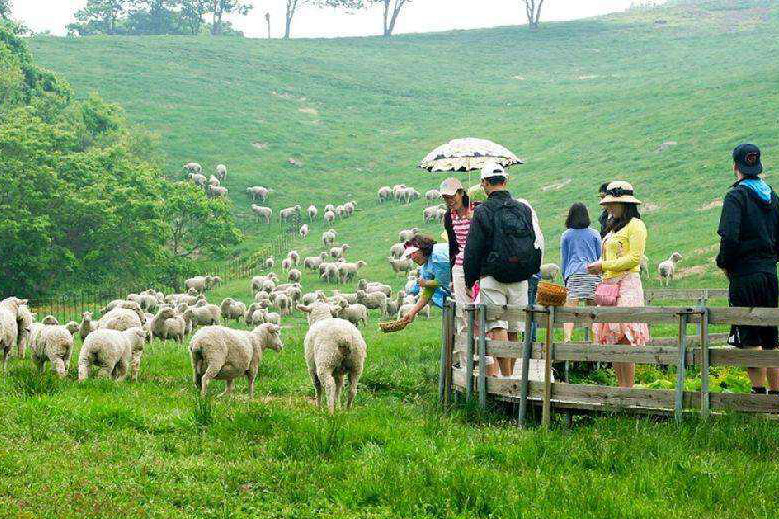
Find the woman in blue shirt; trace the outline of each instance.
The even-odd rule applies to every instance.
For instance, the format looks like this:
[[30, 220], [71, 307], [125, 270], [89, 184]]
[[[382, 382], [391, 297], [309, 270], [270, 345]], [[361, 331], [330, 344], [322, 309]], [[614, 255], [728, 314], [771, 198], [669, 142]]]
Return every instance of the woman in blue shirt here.
[[[567, 306], [578, 306], [580, 301], [584, 301], [588, 305], [594, 305], [595, 289], [601, 281], [600, 276], [589, 274], [587, 270], [587, 265], [600, 259], [602, 251], [602, 240], [599, 232], [589, 227], [590, 220], [587, 208], [583, 203], [576, 203], [571, 206], [565, 224], [567, 229], [563, 234], [561, 240], [561, 252], [563, 276], [568, 292]], [[573, 323], [564, 323], [564, 342], [570, 342], [573, 329]]]
[[421, 293], [418, 301], [414, 308], [402, 319], [408, 323], [412, 322], [419, 311], [429, 303], [441, 308], [446, 297], [450, 296], [451, 273], [448, 244], [438, 244], [430, 237], [418, 235], [407, 242], [403, 257], [411, 259], [420, 266], [418, 283]]

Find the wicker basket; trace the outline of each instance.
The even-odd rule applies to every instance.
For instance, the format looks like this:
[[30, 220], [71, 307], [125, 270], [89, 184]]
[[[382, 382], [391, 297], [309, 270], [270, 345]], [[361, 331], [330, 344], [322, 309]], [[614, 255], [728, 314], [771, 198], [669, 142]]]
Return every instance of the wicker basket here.
[[402, 320], [395, 320], [397, 321], [385, 322], [380, 322], [379, 326], [382, 332], [386, 333], [390, 333], [400, 331], [406, 327], [408, 323]]
[[544, 306], [562, 306], [565, 304], [567, 297], [567, 289], [563, 286], [543, 281], [541, 281], [538, 286], [537, 297], [537, 303]]

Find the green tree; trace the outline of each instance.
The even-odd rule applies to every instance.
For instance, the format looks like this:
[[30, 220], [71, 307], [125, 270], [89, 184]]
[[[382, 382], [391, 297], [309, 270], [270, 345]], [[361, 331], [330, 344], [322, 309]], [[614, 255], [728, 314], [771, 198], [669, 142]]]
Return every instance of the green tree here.
[[244, 16], [250, 12], [253, 7], [253, 3], [240, 0], [209, 0], [208, 5], [208, 10], [212, 15], [211, 35], [218, 35], [224, 34], [227, 27], [226, 22], [223, 22], [223, 16], [227, 14], [235, 14]]
[[12, 0], [0, 0], [0, 19], [10, 20], [12, 8]]
[[82, 35], [101, 34], [117, 34], [120, 20], [125, 13], [131, 0], [87, 0], [86, 6], [75, 13], [76, 23], [70, 24], [67, 28], [72, 32]]
[[204, 17], [208, 12], [208, 5], [210, 0], [182, 0], [180, 14], [183, 26], [184, 26], [189, 34], [195, 35], [200, 34], [204, 24]]

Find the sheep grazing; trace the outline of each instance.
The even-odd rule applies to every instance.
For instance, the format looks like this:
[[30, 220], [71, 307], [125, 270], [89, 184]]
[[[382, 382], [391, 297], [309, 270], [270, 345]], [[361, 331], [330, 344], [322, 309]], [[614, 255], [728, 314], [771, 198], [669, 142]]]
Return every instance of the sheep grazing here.
[[337, 259], [340, 258], [345, 258], [346, 252], [349, 248], [349, 244], [343, 244], [340, 246], [331, 247], [330, 251], [330, 256]]
[[143, 313], [139, 310], [133, 310], [125, 308], [115, 308], [100, 318], [97, 324], [97, 329], [109, 329], [119, 331], [123, 331], [135, 327], [142, 328], [142, 324], [145, 320]]
[[315, 205], [311, 204], [307, 209], [307, 214], [310, 222], [314, 222], [317, 218], [318, 214], [318, 211]]
[[24, 358], [26, 347], [29, 341], [31, 327], [35, 321], [36, 315], [29, 310], [28, 306], [23, 304], [18, 306], [17, 323], [18, 332], [16, 341], [18, 354], [19, 358]]
[[333, 229], [329, 229], [323, 233], [322, 238], [323, 246], [327, 247], [333, 245], [337, 236], [337, 232]]
[[265, 267], [268, 269], [270, 269], [274, 267], [274, 264], [275, 262], [273, 257], [268, 257], [265, 261]]
[[405, 244], [407, 242], [412, 238], [420, 231], [415, 227], [410, 229], [405, 229], [399, 232], [400, 242]]
[[218, 164], [216, 167], [216, 174], [217, 178], [221, 181], [224, 181], [226, 177], [227, 173], [227, 167], [223, 164]]
[[352, 407], [357, 391], [358, 382], [363, 370], [367, 353], [367, 345], [359, 330], [351, 323], [346, 320], [332, 317], [338, 309], [326, 303], [317, 302], [309, 306], [299, 305], [298, 309], [308, 314], [309, 329], [304, 340], [304, 354], [308, 370], [313, 382], [316, 393], [317, 405], [321, 406], [323, 393], [326, 393], [329, 412], [333, 414], [342, 389], [344, 374], [348, 375], [349, 387], [347, 402], [347, 409]]
[[292, 310], [292, 301], [286, 293], [282, 292], [277, 292], [274, 296], [273, 303], [276, 308], [278, 308], [281, 316], [286, 316], [291, 314]]
[[208, 192], [208, 196], [211, 198], [226, 198], [229, 190], [225, 187], [219, 186], [210, 186]]
[[198, 163], [194, 162], [190, 162], [183, 165], [183, 169], [190, 173], [198, 174], [202, 173], [202, 166]]
[[392, 196], [392, 189], [388, 186], [382, 186], [378, 191], [378, 203], [384, 203], [389, 201]]
[[399, 259], [403, 256], [405, 249], [404, 243], [396, 243], [391, 246], [390, 251], [390, 257], [397, 259]]
[[541, 265], [541, 275], [542, 279], [550, 281], [554, 281], [560, 273], [560, 268], [557, 264], [551, 263]]
[[408, 272], [412, 269], [414, 265], [413, 261], [408, 258], [404, 259], [396, 259], [388, 256], [388, 260], [395, 274], [402, 272]]
[[398, 200], [404, 202], [408, 204], [413, 200], [420, 199], [421, 195], [417, 190], [413, 188], [408, 187], [401, 190]]
[[682, 256], [679, 252], [674, 252], [669, 258], [668, 260], [661, 262], [658, 266], [658, 270], [660, 277], [661, 281], [665, 280], [665, 285], [668, 286], [669, 282], [674, 278], [676, 266], [677, 263], [682, 260]]
[[221, 314], [220, 308], [212, 304], [203, 304], [205, 305], [188, 308], [184, 315], [191, 319], [194, 325], [199, 326], [205, 326], [218, 324]]
[[350, 201], [344, 204], [344, 208], [348, 216], [352, 216], [356, 210], [357, 202], [353, 200]]
[[338, 205], [335, 212], [337, 218], [342, 219], [348, 216], [348, 215], [344, 206], [342, 205]]
[[300, 227], [299, 234], [301, 238], [306, 238], [310, 232], [308, 224], [304, 224]]
[[78, 370], [78, 379], [80, 383], [88, 378], [90, 369], [94, 365], [99, 367], [98, 377], [109, 377], [117, 381], [123, 381], [127, 376], [129, 371], [133, 380], [137, 380], [140, 368], [141, 358], [147, 333], [140, 327], [133, 327], [123, 331], [107, 329], [99, 329], [89, 335], [82, 347], [79, 355]]
[[324, 268], [320, 277], [325, 280], [329, 283], [338, 283], [340, 278], [339, 273], [339, 266], [335, 263], [323, 263], [320, 267], [320, 269]]
[[293, 265], [297, 266], [300, 262], [300, 256], [297, 250], [291, 250], [288, 254], [287, 256], [291, 261]]
[[344, 284], [354, 279], [359, 269], [367, 266], [367, 263], [363, 261], [358, 261], [353, 263], [344, 262], [339, 264], [338, 266], [341, 283]]
[[323, 218], [326, 223], [333, 223], [336, 217], [336, 213], [333, 211], [326, 211]]
[[442, 196], [438, 190], [433, 189], [426, 192], [425, 195], [426, 200], [431, 201], [433, 201], [438, 199]]
[[66, 327], [55, 324], [45, 324], [33, 323], [30, 340], [31, 358], [40, 372], [44, 371], [46, 362], [50, 362], [51, 368], [60, 378], [64, 378], [67, 374], [73, 350], [73, 335]]
[[296, 269], [292, 269], [291, 271], [290, 269], [288, 276], [288, 280], [291, 282], [300, 282], [302, 277], [302, 274], [300, 270]]
[[214, 282], [214, 278], [211, 276], [197, 276], [190, 278], [185, 281], [185, 287], [189, 290], [193, 289], [200, 293], [204, 292], [213, 286]]
[[309, 293], [302, 295], [300, 302], [304, 305], [310, 305], [317, 301], [325, 301], [325, 295], [323, 291], [317, 289], [317, 291]]
[[398, 185], [393, 186], [392, 190], [393, 198], [397, 201], [401, 201], [403, 192], [405, 190], [406, 186], [402, 184], [398, 184]]
[[370, 282], [365, 279], [360, 279], [356, 289], [363, 290], [367, 293], [378, 292], [384, 293], [387, 297], [391, 297], [392, 290], [390, 286], [388, 285], [376, 282]]
[[292, 261], [289, 257], [282, 259], [281, 266], [282, 270], [289, 272], [291, 270], [292, 266]]
[[439, 221], [439, 215], [442, 209], [445, 215], [445, 207], [441, 204], [437, 205], [428, 207], [423, 210], [423, 215], [425, 223], [431, 223], [429, 222]]
[[250, 186], [252, 187], [247, 187], [246, 192], [251, 196], [252, 202], [256, 202], [258, 198], [262, 203], [265, 203], [268, 197], [270, 190], [262, 186]]
[[203, 188], [206, 184], [207, 179], [204, 175], [196, 173], [191, 173], [187, 176], [195, 186]]
[[375, 292], [369, 293], [363, 290], [356, 290], [357, 298], [357, 302], [364, 305], [370, 309], [376, 309], [380, 310], [381, 315], [386, 315], [388, 297], [382, 292]]
[[329, 211], [335, 213], [335, 206], [332, 204], [328, 204], [324, 207], [324, 211], [325, 213]]
[[221, 183], [219, 179], [213, 175], [209, 176], [208, 185], [210, 187], [217, 187], [221, 186]]
[[159, 338], [164, 341], [171, 339], [183, 344], [183, 339], [187, 329], [187, 324], [185, 320], [182, 316], [176, 314], [175, 310], [171, 308], [162, 308], [157, 314], [152, 317], [149, 327], [150, 338]]
[[261, 324], [250, 332], [219, 326], [209, 326], [198, 331], [190, 340], [190, 356], [193, 372], [193, 382], [204, 397], [212, 380], [226, 380], [226, 388], [223, 395], [229, 395], [233, 390], [235, 378], [246, 375], [248, 379], [248, 387], [249, 398], [253, 398], [255, 382], [264, 349], [271, 349], [279, 353], [283, 348], [279, 326], [274, 324]]
[[231, 319], [238, 321], [243, 317], [246, 311], [246, 306], [243, 302], [237, 301], [231, 298], [225, 298], [220, 305], [220, 315], [225, 322]]
[[250, 208], [253, 214], [256, 215], [258, 224], [263, 218], [266, 224], [270, 224], [272, 216], [272, 209], [268, 207], [260, 206], [253, 203]]
[[304, 258], [303, 264], [306, 269], [313, 270], [318, 270], [318, 269], [322, 262], [328, 259], [328, 252], [321, 252], [320, 256], [312, 257], [308, 257]]
[[340, 309], [337, 313], [336, 317], [347, 320], [348, 321], [356, 326], [362, 325], [366, 326], [369, 318], [368, 314], [368, 310], [366, 306], [361, 304], [350, 304], [347, 306]]
[[281, 222], [285, 222], [292, 218], [294, 215], [300, 216], [301, 207], [299, 204], [294, 206], [283, 209], [279, 212], [280, 220]]

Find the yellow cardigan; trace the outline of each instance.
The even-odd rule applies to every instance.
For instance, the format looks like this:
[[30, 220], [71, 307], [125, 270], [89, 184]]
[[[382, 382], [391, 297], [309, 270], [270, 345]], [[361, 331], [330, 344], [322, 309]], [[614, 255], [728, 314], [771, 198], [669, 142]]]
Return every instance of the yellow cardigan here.
[[604, 279], [612, 278], [630, 272], [640, 273], [640, 262], [645, 252], [647, 232], [644, 222], [640, 219], [634, 217], [628, 224], [619, 231], [608, 236], [603, 245], [603, 257], [602, 266]]

